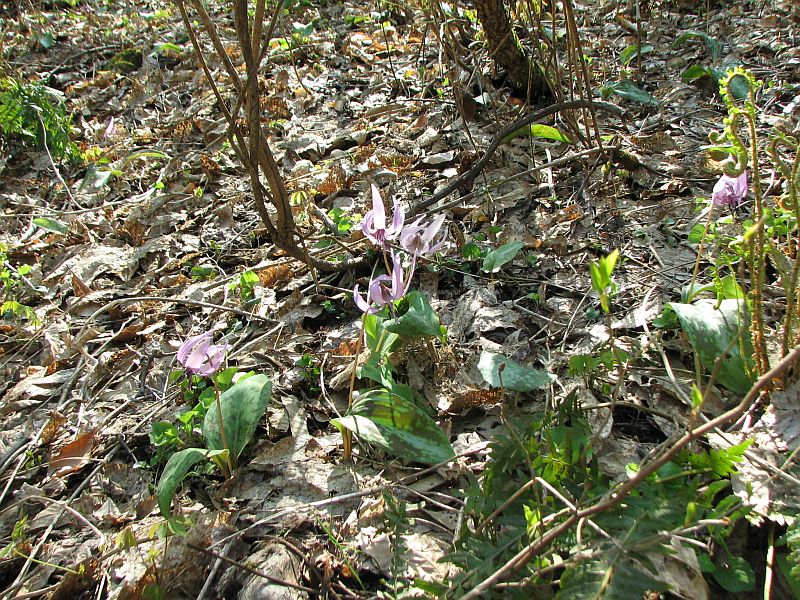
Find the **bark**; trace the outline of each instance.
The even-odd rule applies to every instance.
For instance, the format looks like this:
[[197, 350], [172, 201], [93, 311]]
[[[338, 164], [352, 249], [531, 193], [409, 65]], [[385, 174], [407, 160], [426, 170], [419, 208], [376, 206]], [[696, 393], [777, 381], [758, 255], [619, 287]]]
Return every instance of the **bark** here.
[[550, 97], [551, 93], [541, 68], [527, 57], [511, 25], [508, 12], [503, 0], [475, 0], [478, 18], [485, 33], [490, 54], [499, 66], [507, 72], [510, 83], [514, 88], [525, 91], [526, 95], [533, 99], [540, 99]]

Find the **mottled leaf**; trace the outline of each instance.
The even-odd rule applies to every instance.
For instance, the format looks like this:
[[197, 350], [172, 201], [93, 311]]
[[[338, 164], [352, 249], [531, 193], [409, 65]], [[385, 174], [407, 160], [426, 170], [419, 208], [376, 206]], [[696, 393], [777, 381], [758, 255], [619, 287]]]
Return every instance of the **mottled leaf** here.
[[[484, 351], [479, 360], [478, 369], [485, 381], [495, 388], [503, 388], [512, 391], [526, 392], [542, 388], [555, 381], [556, 376], [544, 371], [522, 365], [500, 354]], [[504, 365], [501, 373], [500, 365]]]
[[[251, 439], [260, 420], [265, 413], [271, 395], [272, 383], [266, 375], [258, 374], [238, 382], [220, 396], [221, 409], [225, 433], [232, 456], [238, 457]], [[217, 406], [213, 403], [206, 413], [202, 429], [206, 444], [210, 449], [219, 450], [225, 449], [220, 430]]]
[[754, 368], [753, 351], [749, 331], [749, 315], [744, 302], [726, 298], [716, 309], [716, 302], [711, 300], [698, 300], [695, 304], [672, 303], [666, 305], [674, 310], [679, 320], [702, 364], [709, 371], [713, 369], [715, 361], [729, 348], [729, 353], [722, 361], [717, 378], [720, 384], [737, 393], [744, 394], [751, 388], [754, 380], [753, 373]]
[[348, 415], [330, 421], [340, 429], [347, 428], [365, 441], [380, 447], [393, 455], [424, 464], [436, 464], [448, 460], [454, 456], [454, 452], [446, 436], [439, 426], [416, 405], [386, 390], [366, 393], [354, 403]]

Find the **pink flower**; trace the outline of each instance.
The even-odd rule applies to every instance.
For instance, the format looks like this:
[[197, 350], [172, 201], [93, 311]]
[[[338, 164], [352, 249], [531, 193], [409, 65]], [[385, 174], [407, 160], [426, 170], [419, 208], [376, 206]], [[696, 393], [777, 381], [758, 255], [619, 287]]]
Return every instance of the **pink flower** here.
[[733, 177], [723, 174], [713, 188], [712, 199], [712, 204], [716, 206], [726, 206], [736, 207], [743, 201], [748, 191], [748, 183], [746, 170], [737, 177]]
[[404, 296], [407, 290], [407, 284], [404, 284], [404, 275], [402, 267], [398, 258], [392, 253], [393, 267], [391, 276], [385, 274], [377, 277], [371, 281], [369, 287], [366, 300], [359, 293], [359, 287], [357, 284], [354, 289], [354, 300], [359, 309], [368, 314], [372, 314], [378, 312], [382, 307], [399, 299]]
[[395, 197], [393, 204], [394, 208], [393, 213], [392, 224], [387, 227], [386, 220], [386, 214], [383, 200], [377, 187], [373, 184], [371, 187], [373, 204], [373, 209], [365, 214], [362, 224], [362, 230], [366, 237], [373, 243], [384, 250], [389, 250], [389, 241], [398, 237], [402, 229], [404, 222], [404, 211]]
[[208, 377], [218, 371], [224, 361], [227, 348], [227, 344], [216, 345], [212, 344], [212, 332], [206, 332], [197, 336], [189, 338], [180, 347], [177, 353], [177, 360], [189, 373]]
[[443, 239], [435, 244], [431, 244], [437, 235], [445, 219], [444, 215], [440, 214], [430, 223], [424, 226], [420, 225], [422, 217], [419, 218], [410, 225], [406, 226], [400, 234], [400, 243], [404, 250], [415, 257], [432, 253], [439, 249], [443, 244]]

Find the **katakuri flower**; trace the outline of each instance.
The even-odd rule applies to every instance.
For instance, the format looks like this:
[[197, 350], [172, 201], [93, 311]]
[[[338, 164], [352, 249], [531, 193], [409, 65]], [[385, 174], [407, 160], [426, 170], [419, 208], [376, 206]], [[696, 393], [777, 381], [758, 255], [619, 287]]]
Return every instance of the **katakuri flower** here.
[[442, 240], [434, 244], [433, 241], [437, 235], [445, 219], [445, 215], [440, 214], [430, 223], [426, 225], [420, 225], [422, 217], [419, 218], [411, 224], [405, 227], [400, 234], [400, 243], [404, 250], [415, 257], [431, 254], [437, 250], [443, 245], [444, 241]]
[[723, 174], [713, 188], [712, 199], [713, 206], [730, 206], [734, 208], [738, 206], [744, 199], [748, 192], [748, 182], [746, 170], [737, 177], [733, 177]]
[[177, 361], [190, 373], [195, 375], [210, 376], [217, 372], [223, 363], [228, 346], [227, 344], [212, 344], [212, 332], [206, 332], [190, 338], [181, 345], [177, 353]]
[[368, 314], [373, 314], [381, 310], [384, 306], [397, 300], [404, 296], [407, 290], [408, 282], [404, 283], [404, 273], [399, 259], [392, 253], [393, 268], [391, 276], [386, 274], [378, 276], [370, 282], [366, 299], [359, 294], [359, 285], [355, 286], [353, 293], [355, 302], [359, 309]]
[[387, 219], [383, 200], [377, 187], [372, 183], [371, 188], [373, 204], [373, 209], [367, 212], [364, 217], [362, 224], [362, 230], [365, 236], [374, 244], [384, 250], [389, 250], [389, 241], [395, 239], [400, 235], [404, 222], [404, 212], [396, 197], [393, 202], [393, 216], [391, 225], [387, 226]]

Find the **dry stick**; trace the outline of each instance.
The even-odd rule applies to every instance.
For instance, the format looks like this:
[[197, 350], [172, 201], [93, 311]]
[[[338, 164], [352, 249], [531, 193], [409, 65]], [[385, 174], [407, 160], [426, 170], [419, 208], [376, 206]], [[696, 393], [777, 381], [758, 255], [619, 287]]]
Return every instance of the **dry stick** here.
[[266, 580], [273, 584], [299, 590], [315, 596], [319, 596], [320, 592], [311, 588], [277, 578], [245, 564], [229, 558], [223, 554], [202, 547], [188, 542], [186, 546], [195, 551], [207, 554], [215, 558]]
[[[526, 170], [515, 174], [503, 179], [501, 183], [507, 183], [538, 172], [567, 163], [577, 159], [611, 149], [619, 149], [619, 146], [611, 146], [604, 149], [596, 148], [592, 148], [557, 158]], [[436, 208], [425, 211], [424, 215], [441, 212], [489, 191], [491, 189], [500, 185], [500, 182], [491, 182], [480, 189], [459, 197]]]
[[549, 115], [566, 110], [585, 108], [591, 108], [600, 109], [618, 115], [623, 115], [623, 110], [611, 103], [589, 100], [577, 99], [556, 103], [537, 111], [519, 118], [497, 133], [481, 158], [468, 171], [454, 179], [445, 189], [422, 201], [412, 208], [408, 217], [413, 217], [421, 211], [441, 200], [462, 186], [472, 181], [486, 166], [494, 153], [506, 137], [524, 126], [529, 125]]
[[703, 434], [734, 420], [747, 411], [756, 398], [800, 358], [800, 346], [796, 347], [765, 374], [760, 377], [738, 405], [719, 416], [686, 433], [673, 444], [669, 449], [649, 463], [643, 465], [635, 475], [612, 492], [607, 500], [576, 512], [550, 531], [524, 548], [493, 574], [463, 596], [460, 600], [473, 600], [478, 598], [528, 562], [549, 544], [568, 530], [578, 521], [615, 507], [634, 489], [644, 480], [672, 459], [677, 453]]
[[[577, 25], [575, 20], [574, 9], [570, 0], [562, 0], [562, 4], [566, 23], [570, 38], [574, 43], [568, 45], [568, 55], [571, 59], [570, 62], [574, 63], [576, 58], [580, 65], [582, 76], [579, 80], [582, 81], [585, 88], [586, 97], [590, 99], [592, 94], [591, 83], [591, 77], [587, 66]], [[588, 108], [592, 128], [594, 129], [595, 139], [600, 149], [603, 148], [601, 136], [594, 107], [590, 105]], [[589, 140], [592, 136], [589, 132], [589, 125], [586, 118], [586, 109], [584, 109], [584, 120]]]

